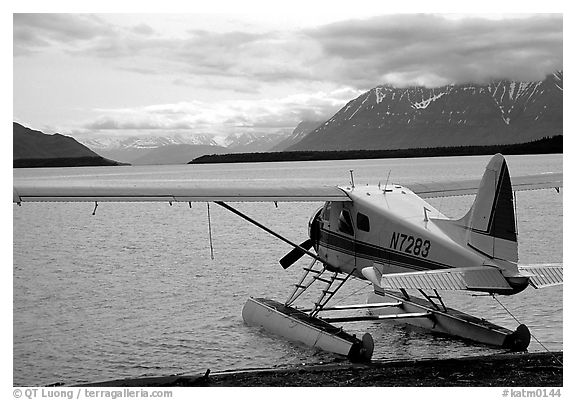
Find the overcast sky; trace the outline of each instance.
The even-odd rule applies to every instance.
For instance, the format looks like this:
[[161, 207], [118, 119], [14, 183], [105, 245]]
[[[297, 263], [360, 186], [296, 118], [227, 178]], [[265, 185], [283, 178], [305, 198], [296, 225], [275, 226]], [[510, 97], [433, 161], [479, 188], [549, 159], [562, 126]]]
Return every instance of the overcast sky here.
[[80, 138], [114, 135], [228, 134], [235, 132], [268, 132], [291, 131], [302, 119], [328, 119], [347, 102], [365, 91], [382, 84], [439, 86], [453, 83], [486, 82], [492, 79], [539, 80], [563, 66], [563, 22], [561, 14], [508, 15], [372, 14], [365, 10], [361, 13], [352, 13], [238, 14], [13, 14], [13, 116], [15, 121], [49, 133], [58, 132]]

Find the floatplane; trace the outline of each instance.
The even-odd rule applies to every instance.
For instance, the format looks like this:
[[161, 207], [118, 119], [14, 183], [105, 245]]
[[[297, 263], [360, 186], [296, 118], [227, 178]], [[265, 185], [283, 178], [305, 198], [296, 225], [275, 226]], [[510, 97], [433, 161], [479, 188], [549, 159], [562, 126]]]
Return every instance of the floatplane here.
[[[413, 185], [409, 188], [391, 183], [355, 187], [353, 173], [347, 186], [289, 187], [203, 187], [184, 181], [158, 183], [144, 182], [115, 182], [100, 180], [76, 182], [68, 180], [29, 183], [25, 180], [14, 182], [13, 201], [19, 205], [26, 202], [94, 202], [97, 208], [98, 202], [214, 202], [293, 247], [279, 262], [286, 270], [306, 254], [311, 260], [285, 302], [264, 298], [248, 298], [242, 312], [245, 323], [261, 327], [285, 338], [349, 357], [353, 361], [371, 360], [374, 344], [368, 332], [359, 338], [332, 324], [369, 320], [374, 321], [398, 320], [436, 332], [514, 350], [527, 350], [531, 336], [528, 328], [521, 324], [513, 331], [446, 306], [439, 292], [451, 290], [478, 292], [490, 295], [515, 295], [530, 286], [537, 288], [563, 284], [562, 264], [521, 265], [518, 261], [518, 244], [514, 197], [515, 191], [562, 187], [562, 173], [549, 173], [511, 178], [504, 156], [497, 154], [491, 158], [481, 179]], [[309, 237], [299, 245], [230, 205], [234, 202], [264, 202], [325, 202], [312, 216], [308, 225]], [[351, 277], [368, 281], [374, 288], [366, 303], [343, 306], [328, 306], [329, 301]], [[425, 201], [429, 198], [472, 194], [476, 196], [470, 209], [461, 219], [450, 219]], [[318, 298], [309, 309], [298, 308], [293, 303], [316, 282], [322, 287]], [[350, 316], [326, 317], [325, 311], [346, 311], [358, 314]]]

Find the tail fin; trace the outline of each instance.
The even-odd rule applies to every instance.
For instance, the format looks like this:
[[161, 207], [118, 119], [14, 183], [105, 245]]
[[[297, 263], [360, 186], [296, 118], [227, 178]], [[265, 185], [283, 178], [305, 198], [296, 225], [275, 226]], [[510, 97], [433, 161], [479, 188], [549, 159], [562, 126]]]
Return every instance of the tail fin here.
[[517, 263], [518, 259], [518, 250], [513, 195], [511, 183], [506, 161], [501, 154], [495, 154], [487, 166], [478, 190], [477, 195], [471, 208], [465, 216], [459, 220], [458, 224], [466, 228], [466, 239], [469, 246], [492, 258], [500, 259]]

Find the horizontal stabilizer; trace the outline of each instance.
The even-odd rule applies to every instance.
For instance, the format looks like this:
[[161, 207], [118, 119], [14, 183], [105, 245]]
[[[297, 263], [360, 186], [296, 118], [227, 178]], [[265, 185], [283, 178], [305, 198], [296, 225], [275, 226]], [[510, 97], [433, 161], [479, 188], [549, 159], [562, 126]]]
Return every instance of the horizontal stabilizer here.
[[534, 264], [532, 265], [519, 265], [518, 268], [522, 274], [530, 276], [530, 284], [536, 288], [541, 288], [563, 284], [563, 264]]
[[408, 273], [388, 274], [382, 276], [381, 283], [381, 287], [387, 289], [426, 289], [449, 290], [508, 290], [510, 287], [498, 269], [489, 267], [470, 267], [468, 268], [458, 268], [419, 272]]

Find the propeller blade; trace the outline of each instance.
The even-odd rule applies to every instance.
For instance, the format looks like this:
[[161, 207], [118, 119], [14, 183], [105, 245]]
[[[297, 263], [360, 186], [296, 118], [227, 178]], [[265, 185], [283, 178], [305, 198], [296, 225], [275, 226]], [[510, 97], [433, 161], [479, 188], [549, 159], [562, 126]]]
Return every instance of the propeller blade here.
[[[301, 258], [305, 253], [299, 248], [295, 248], [288, 253], [279, 261], [281, 265], [284, 269], [288, 268]], [[299, 245], [300, 247], [308, 250], [312, 247], [313, 243], [312, 239], [308, 239]]]

